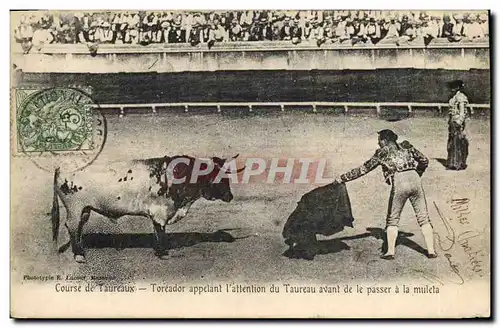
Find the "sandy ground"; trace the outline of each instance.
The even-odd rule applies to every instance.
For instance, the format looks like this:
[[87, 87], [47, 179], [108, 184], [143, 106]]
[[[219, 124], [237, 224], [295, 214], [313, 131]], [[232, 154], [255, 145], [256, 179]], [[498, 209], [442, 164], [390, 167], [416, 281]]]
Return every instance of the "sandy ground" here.
[[[425, 245], [409, 203], [403, 211], [400, 230], [404, 232], [397, 250], [396, 260], [388, 262], [379, 258], [382, 241], [366, 232], [384, 228], [389, 188], [383, 181], [381, 168], [347, 185], [355, 218], [354, 227], [323, 241], [321, 251], [313, 261], [287, 259], [282, 254], [287, 248], [281, 237], [282, 226], [302, 195], [316, 186], [312, 184], [268, 184], [258, 180], [246, 185], [234, 184], [232, 190], [235, 197], [232, 203], [197, 201], [184, 221], [170, 227], [171, 239], [177, 244], [169, 259], [161, 260], [155, 257], [150, 247], [152, 227], [148, 220], [128, 216], [115, 224], [94, 213], [85, 229], [87, 236], [87, 263], [78, 265], [72, 261], [70, 252], [57, 256], [50, 252], [51, 229], [49, 213], [52, 201], [52, 175], [40, 170], [25, 158], [17, 157], [12, 160], [12, 168], [17, 172], [12, 179], [11, 260], [13, 280], [21, 279], [23, 274], [76, 273], [116, 276], [120, 279], [140, 281], [197, 282], [231, 281], [252, 282], [287, 281], [314, 281], [334, 284], [359, 280], [382, 282], [398, 278], [421, 279], [432, 276], [451, 281], [489, 278], [490, 229], [490, 125], [488, 120], [475, 120], [469, 123], [470, 141], [470, 158], [468, 170], [459, 172], [447, 172], [439, 160], [446, 158], [447, 123], [445, 119], [420, 118], [391, 122], [369, 118], [334, 116], [319, 114], [286, 113], [277, 115], [242, 117], [210, 115], [132, 115], [121, 118], [108, 116], [108, 138], [104, 150], [95, 163], [102, 164], [109, 160], [180, 154], [200, 156], [231, 156], [239, 153], [242, 159], [255, 156], [266, 158], [311, 157], [329, 159], [325, 176], [341, 173], [363, 163], [376, 150], [376, 130], [392, 128], [404, 139], [408, 139], [432, 160], [423, 178], [431, 218], [444, 246], [438, 247], [439, 259], [429, 260], [421, 253]], [[457, 241], [447, 252], [446, 227], [440, 219], [434, 203], [449, 220], [456, 237], [466, 232], [468, 248]], [[454, 198], [469, 198], [468, 213], [461, 224], [449, 203]], [[219, 241], [224, 234], [240, 237], [251, 236], [229, 242]], [[109, 235], [123, 235], [121, 243]], [[450, 259], [455, 263], [458, 273], [450, 265]], [[220, 229], [235, 229], [216, 234]]]

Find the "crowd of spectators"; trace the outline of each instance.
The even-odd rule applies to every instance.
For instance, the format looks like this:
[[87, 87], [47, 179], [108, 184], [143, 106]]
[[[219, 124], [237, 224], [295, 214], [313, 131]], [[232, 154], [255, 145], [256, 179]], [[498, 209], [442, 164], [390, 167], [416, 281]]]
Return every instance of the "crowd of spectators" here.
[[176, 12], [164, 11], [82, 12], [38, 13], [22, 15], [19, 23], [15, 28], [14, 35], [17, 41], [29, 50], [33, 46], [53, 43], [120, 44], [187, 43], [192, 45], [205, 44], [210, 48], [216, 42], [285, 40], [295, 44], [302, 42], [312, 42], [319, 46], [323, 44], [334, 43], [346, 45], [369, 44], [428, 44], [432, 42], [483, 42], [489, 40], [488, 13], [443, 12], [399, 11], [253, 11]]

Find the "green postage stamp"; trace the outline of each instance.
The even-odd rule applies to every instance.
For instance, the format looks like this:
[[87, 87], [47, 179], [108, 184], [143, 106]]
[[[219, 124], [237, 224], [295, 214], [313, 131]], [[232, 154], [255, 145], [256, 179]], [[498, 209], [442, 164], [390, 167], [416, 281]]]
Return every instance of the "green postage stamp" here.
[[86, 93], [74, 88], [53, 88], [44, 90], [15, 89], [16, 101], [16, 121], [17, 151], [25, 153], [44, 152], [79, 151], [93, 149], [93, 100]]

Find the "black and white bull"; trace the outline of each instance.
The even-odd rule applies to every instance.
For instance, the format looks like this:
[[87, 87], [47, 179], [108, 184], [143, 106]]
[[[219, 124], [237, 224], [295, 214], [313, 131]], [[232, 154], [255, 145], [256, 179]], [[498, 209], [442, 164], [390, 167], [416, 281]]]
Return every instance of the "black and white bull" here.
[[59, 198], [65, 207], [67, 215], [65, 226], [69, 234], [69, 241], [57, 250], [61, 253], [71, 245], [75, 260], [81, 263], [85, 262], [85, 254], [82, 242], [82, 230], [92, 211], [102, 215], [115, 222], [119, 218], [125, 216], [135, 216], [148, 218], [152, 221], [154, 229], [154, 244], [155, 254], [160, 257], [168, 255], [165, 240], [165, 228], [167, 224], [172, 224], [185, 217], [192, 204], [202, 197], [208, 200], [221, 200], [229, 203], [233, 198], [230, 186], [229, 175], [233, 178], [245, 168], [236, 171], [234, 157], [229, 161], [216, 157], [206, 160], [202, 160], [187, 156], [174, 156], [112, 163], [103, 167], [91, 166], [83, 172], [72, 173], [65, 177], [57, 168], [54, 174], [52, 220], [53, 241], [57, 247], [60, 223]]

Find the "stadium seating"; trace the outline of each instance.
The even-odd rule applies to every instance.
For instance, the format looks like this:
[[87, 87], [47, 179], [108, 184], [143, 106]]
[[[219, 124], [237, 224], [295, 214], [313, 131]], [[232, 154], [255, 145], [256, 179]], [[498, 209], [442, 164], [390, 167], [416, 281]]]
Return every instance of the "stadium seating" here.
[[14, 35], [17, 42], [23, 44], [27, 52], [31, 47], [41, 44], [133, 44], [138, 45], [161, 44], [183, 44], [193, 46], [206, 43], [209, 48], [214, 44], [220, 42], [225, 43], [284, 42], [294, 45], [306, 43], [320, 47], [324, 44], [337, 44], [345, 46], [366, 45], [390, 45], [395, 46], [464, 43], [483, 43], [488, 42], [489, 33], [488, 12], [454, 12], [390, 11], [344, 11], [245, 11], [201, 12], [131, 11], [115, 12], [62, 12], [55, 14], [40, 13], [20, 15], [18, 22], [14, 23]]

